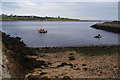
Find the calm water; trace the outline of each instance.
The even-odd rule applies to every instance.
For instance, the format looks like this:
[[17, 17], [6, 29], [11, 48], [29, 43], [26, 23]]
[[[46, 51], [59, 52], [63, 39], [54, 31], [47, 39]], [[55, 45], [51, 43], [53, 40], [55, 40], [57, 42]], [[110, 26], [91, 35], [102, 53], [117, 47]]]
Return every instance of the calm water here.
[[[118, 43], [118, 35], [120, 35], [115, 33], [109, 32], [103, 30], [99, 30], [89, 27], [93, 24], [95, 24], [95, 22], [69, 22], [55, 21], [49, 22], [51, 21], [18, 21], [14, 22], [10, 21], [4, 21], [6, 22], [2, 22], [2, 31], [8, 33], [6, 34], [10, 34], [15, 37], [16, 36], [18, 36], [22, 38], [25, 43], [29, 46], [39, 47], [48, 46], [81, 46], [98, 45], [117, 45]], [[36, 30], [40, 29], [40, 26], [44, 26], [45, 27], [43, 28], [48, 30], [48, 33], [40, 33]], [[102, 36], [102, 38], [101, 39], [97, 39], [93, 37], [96, 35], [100, 33]]]

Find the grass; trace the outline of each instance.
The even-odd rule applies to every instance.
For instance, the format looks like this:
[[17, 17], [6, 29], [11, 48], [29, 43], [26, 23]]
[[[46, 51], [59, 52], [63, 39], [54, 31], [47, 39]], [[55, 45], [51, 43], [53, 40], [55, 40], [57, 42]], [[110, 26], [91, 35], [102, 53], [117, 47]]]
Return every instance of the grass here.
[[54, 53], [68, 51], [75, 51], [80, 54], [83, 55], [95, 56], [99, 55], [110, 54], [117, 54], [120, 50], [120, 46], [86, 46], [84, 47], [50, 47], [36, 48], [32, 48], [35, 52], [44, 53]]
[[113, 21], [109, 22], [103, 22], [105, 23], [109, 23], [114, 24], [114, 23], [118, 24], [119, 23], [120, 25], [120, 21]]
[[19, 17], [14, 17], [2, 16], [2, 18], [0, 20], [7, 21], [11, 21], [24, 20], [35, 20], [48, 21], [79, 21], [79, 19], [75, 19], [63, 18], [49, 17], [23, 17], [25, 16]]

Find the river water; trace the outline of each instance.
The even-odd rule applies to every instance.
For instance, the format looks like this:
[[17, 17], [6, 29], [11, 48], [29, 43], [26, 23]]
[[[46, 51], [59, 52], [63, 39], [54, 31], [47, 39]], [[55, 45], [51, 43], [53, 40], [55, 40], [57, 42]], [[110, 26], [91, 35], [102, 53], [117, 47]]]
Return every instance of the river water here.
[[[118, 45], [118, 37], [120, 34], [110, 32], [102, 30], [95, 29], [90, 27], [92, 25], [98, 22], [84, 22], [70, 21], [66, 22], [60, 21], [3, 21], [2, 24], [2, 31], [13, 36], [14, 37], [18, 36], [21, 37], [24, 42], [29, 46], [36, 47], [43, 47], [48, 46], [52, 47], [61, 46], [82, 46], [99, 45]], [[47, 33], [39, 33], [37, 30], [41, 28], [42, 27], [40, 26], [45, 26], [43, 28], [49, 32]], [[102, 38], [98, 39], [93, 37], [98, 34], [101, 34]]]

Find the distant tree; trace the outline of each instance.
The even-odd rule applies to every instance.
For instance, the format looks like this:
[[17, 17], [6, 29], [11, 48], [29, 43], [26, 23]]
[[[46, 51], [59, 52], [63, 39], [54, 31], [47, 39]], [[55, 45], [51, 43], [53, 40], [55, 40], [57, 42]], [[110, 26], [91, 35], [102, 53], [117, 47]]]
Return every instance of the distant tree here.
[[60, 18], [60, 16], [57, 17]]

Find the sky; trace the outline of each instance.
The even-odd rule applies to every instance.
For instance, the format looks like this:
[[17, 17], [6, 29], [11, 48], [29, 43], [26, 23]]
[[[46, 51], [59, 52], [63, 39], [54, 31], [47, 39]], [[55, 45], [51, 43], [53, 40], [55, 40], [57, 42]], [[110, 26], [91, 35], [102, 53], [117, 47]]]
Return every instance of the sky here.
[[1, 2], [119, 2], [120, 0], [1, 0]]
[[[62, 1], [64, 2], [55, 2], [55, 0], [51, 0], [54, 2], [49, 2], [46, 0], [42, 2], [36, 0], [32, 1], [34, 0], [28, 0], [30, 1], [25, 0], [20, 2], [17, 0], [12, 1], [6, 0], [6, 1], [4, 0], [2, 3], [2, 13], [7, 14], [12, 14], [10, 13], [17, 15], [31, 15], [42, 16], [42, 17], [46, 16], [55, 17], [59, 16], [67, 18], [79, 19], [84, 20], [117, 20], [118, 18], [118, 4], [117, 0], [116, 1], [110, 0], [108, 1], [106, 0], [106, 2], [101, 2], [103, 1], [98, 0], [98, 2], [96, 2], [93, 0], [92, 0], [88, 2], [87, 1], [89, 0], [85, 0], [85, 2], [75, 0], [75, 2], [71, 2], [74, 0], [70, 0], [69, 2], [65, 1], [67, 2]], [[25, 1], [27, 2], [24, 2]]]

